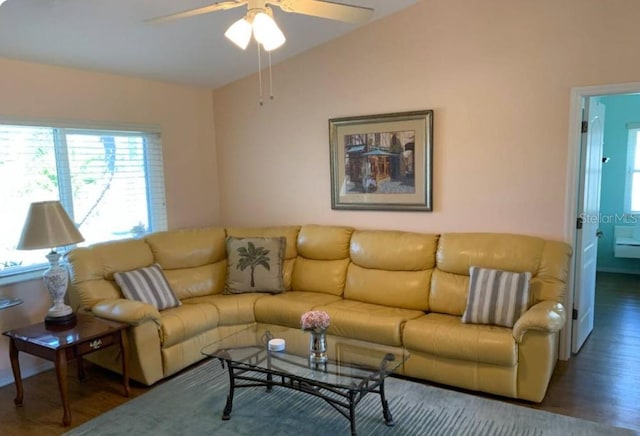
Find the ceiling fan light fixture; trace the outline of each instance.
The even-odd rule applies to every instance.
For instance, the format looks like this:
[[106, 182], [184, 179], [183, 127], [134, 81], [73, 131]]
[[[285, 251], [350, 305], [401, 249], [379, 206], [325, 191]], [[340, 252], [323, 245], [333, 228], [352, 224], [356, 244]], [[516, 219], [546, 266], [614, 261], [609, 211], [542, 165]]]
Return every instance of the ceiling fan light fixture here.
[[231, 25], [227, 30], [224, 35], [232, 42], [243, 50], [246, 49], [250, 41], [252, 33], [252, 25], [246, 18], [242, 18]]
[[271, 51], [276, 49], [283, 45], [286, 39], [283, 33], [277, 25], [272, 17], [265, 12], [258, 12], [253, 19], [253, 31], [255, 39], [261, 44], [266, 51]]

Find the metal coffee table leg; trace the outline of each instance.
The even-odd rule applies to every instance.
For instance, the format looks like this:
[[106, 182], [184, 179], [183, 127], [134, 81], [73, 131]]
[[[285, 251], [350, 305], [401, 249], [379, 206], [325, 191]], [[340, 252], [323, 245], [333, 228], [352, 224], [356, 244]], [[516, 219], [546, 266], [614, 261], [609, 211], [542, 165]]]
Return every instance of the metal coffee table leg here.
[[380, 385], [380, 396], [383, 410], [383, 414], [385, 421], [386, 426], [394, 426], [395, 424], [386, 399], [385, 394], [384, 385], [385, 387], [385, 378], [382, 378]]
[[222, 420], [229, 420], [233, 405], [233, 400], [235, 385], [234, 369], [231, 361], [225, 361], [228, 367], [229, 375], [229, 393], [227, 397], [226, 404], [222, 416]]

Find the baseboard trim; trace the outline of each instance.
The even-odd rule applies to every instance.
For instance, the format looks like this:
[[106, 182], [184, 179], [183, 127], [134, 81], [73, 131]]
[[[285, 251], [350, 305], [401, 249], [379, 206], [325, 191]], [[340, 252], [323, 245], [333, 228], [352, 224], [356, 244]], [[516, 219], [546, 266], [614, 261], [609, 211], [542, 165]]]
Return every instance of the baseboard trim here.
[[632, 270], [621, 268], [599, 267], [598, 269], [597, 267], [597, 272], [619, 273], [624, 274], [629, 274], [640, 275], [640, 271], [633, 269]]
[[[21, 364], [21, 374], [23, 379], [27, 378], [42, 372], [47, 371], [54, 368], [53, 362], [43, 361], [36, 365], [30, 365], [24, 369]], [[0, 387], [2, 387], [14, 383], [13, 374], [11, 368], [6, 370], [0, 371]]]

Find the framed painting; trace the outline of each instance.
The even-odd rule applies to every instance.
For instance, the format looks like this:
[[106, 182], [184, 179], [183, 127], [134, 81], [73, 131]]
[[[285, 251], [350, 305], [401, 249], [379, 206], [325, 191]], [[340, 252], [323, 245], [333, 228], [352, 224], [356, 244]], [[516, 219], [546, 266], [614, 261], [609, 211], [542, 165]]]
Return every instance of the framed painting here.
[[332, 209], [369, 210], [432, 211], [432, 201], [433, 110], [329, 119], [331, 188]]

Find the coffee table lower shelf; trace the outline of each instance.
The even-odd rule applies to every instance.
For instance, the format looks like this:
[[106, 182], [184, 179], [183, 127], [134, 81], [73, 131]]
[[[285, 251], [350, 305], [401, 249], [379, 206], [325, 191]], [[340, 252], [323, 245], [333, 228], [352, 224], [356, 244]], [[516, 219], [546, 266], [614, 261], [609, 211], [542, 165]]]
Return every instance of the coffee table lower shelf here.
[[[260, 368], [250, 364], [217, 357], [228, 368], [229, 378], [229, 392], [222, 416], [222, 420], [230, 420], [235, 389], [254, 387], [265, 387], [267, 392], [271, 392], [273, 387], [277, 386], [295, 390], [320, 398], [329, 404], [350, 422], [351, 435], [357, 435], [356, 426], [356, 407], [366, 394], [372, 393], [380, 396], [384, 420], [387, 427], [395, 424], [385, 396], [384, 384], [387, 373], [386, 368], [387, 364], [394, 359], [393, 354], [387, 354], [380, 365], [380, 372], [373, 372], [368, 378], [363, 378], [360, 384], [347, 387], [333, 385], [277, 371], [277, 362], [273, 362], [273, 369]], [[272, 366], [270, 361], [268, 367]]]

